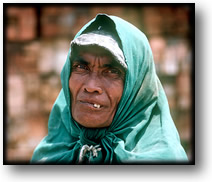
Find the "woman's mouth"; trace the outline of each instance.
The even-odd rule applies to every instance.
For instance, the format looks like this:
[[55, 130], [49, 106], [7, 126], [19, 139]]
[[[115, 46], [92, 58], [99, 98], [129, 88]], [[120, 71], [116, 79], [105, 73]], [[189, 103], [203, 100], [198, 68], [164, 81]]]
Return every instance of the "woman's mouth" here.
[[98, 109], [102, 108], [104, 106], [97, 103], [88, 101], [80, 101], [81, 103], [91, 108]]

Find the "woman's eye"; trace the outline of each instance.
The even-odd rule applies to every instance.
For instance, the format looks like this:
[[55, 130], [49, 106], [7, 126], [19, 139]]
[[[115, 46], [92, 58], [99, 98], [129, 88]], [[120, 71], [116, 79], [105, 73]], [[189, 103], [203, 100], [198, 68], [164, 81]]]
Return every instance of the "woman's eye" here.
[[82, 70], [80, 71], [84, 70], [88, 70], [88, 67], [86, 65], [80, 64], [77, 64], [73, 65], [74, 70]]
[[121, 71], [120, 71], [117, 69], [108, 69], [104, 71], [104, 74], [109, 77], [116, 78], [120, 78], [122, 76]]
[[111, 69], [107, 71], [109, 72], [107, 73], [112, 74], [120, 74], [120, 71], [116, 69]]

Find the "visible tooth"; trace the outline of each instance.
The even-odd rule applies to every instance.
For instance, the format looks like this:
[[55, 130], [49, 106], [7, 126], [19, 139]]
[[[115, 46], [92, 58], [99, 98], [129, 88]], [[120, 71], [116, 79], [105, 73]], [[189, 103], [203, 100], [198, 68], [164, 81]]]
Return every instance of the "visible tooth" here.
[[96, 104], [94, 104], [95, 109], [96, 108], [100, 108], [100, 105]]

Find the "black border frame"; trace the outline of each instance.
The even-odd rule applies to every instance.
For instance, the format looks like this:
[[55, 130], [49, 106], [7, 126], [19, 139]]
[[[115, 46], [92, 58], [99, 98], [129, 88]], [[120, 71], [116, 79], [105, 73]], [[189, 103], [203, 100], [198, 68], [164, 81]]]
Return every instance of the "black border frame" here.
[[[192, 133], [191, 139], [192, 147], [192, 157], [190, 161], [188, 162], [148, 162], [136, 163], [132, 163], [122, 164], [125, 165], [195, 165], [195, 160], [196, 156], [195, 151], [195, 115], [195, 3], [121, 3], [85, 3], [3, 3], [3, 165], [34, 165], [36, 164], [31, 164], [27, 161], [16, 161], [12, 162], [6, 160], [7, 156], [7, 149], [6, 151], [7, 146], [6, 142], [7, 138], [6, 131], [7, 133], [7, 123], [6, 125], [7, 119], [7, 72], [6, 74], [7, 66], [7, 61], [5, 51], [6, 53], [6, 46], [5, 48], [6, 40], [5, 36], [6, 32], [6, 9], [13, 6], [18, 7], [37, 7], [38, 9], [45, 6], [64, 6], [68, 5], [77, 6], [81, 6], [86, 7], [94, 5], [103, 6], [108, 6], [112, 5], [114, 6], [118, 5], [133, 6], [139, 5], [158, 6], [189, 6], [191, 9], [191, 15], [190, 24], [192, 31], [190, 37], [192, 48], [192, 53], [191, 76], [191, 102], [192, 100], [191, 107], [191, 112], [192, 119], [191, 117], [192, 125], [191, 123], [192, 128], [191, 135]], [[51, 164], [43, 164], [46, 165], [53, 165]], [[58, 164], [61, 165], [65, 165], [63, 164]], [[68, 164], [71, 165], [75, 165], [73, 164]], [[38, 34], [39, 36], [39, 31]]]

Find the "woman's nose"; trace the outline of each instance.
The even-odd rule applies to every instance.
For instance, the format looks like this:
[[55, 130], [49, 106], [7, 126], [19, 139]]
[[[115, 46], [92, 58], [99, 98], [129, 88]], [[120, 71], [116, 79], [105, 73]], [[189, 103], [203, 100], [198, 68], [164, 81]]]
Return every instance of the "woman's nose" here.
[[103, 92], [103, 88], [102, 90], [101, 84], [102, 84], [97, 75], [92, 75], [92, 76], [88, 78], [84, 86], [84, 91], [88, 92], [89, 93], [95, 93], [102, 94]]

